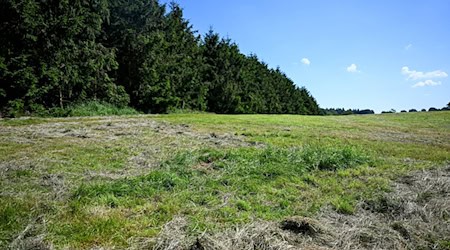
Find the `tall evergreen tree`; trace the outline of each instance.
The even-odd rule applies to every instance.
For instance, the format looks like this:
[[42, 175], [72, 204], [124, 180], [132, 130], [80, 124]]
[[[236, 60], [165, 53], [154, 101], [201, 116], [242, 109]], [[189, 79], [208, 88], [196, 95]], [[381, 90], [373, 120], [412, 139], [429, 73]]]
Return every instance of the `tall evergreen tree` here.
[[3, 86], [9, 103], [22, 102], [24, 109], [32, 110], [37, 104], [48, 107], [57, 106], [64, 107], [67, 103], [92, 99], [98, 99], [108, 101], [120, 105], [125, 105], [129, 102], [126, 92], [119, 87], [115, 86], [113, 80], [109, 77], [108, 72], [118, 66], [115, 60], [114, 50], [108, 49], [96, 41], [96, 37], [100, 34], [102, 22], [108, 18], [108, 0], [90, 1], [77, 0], [73, 1], [64, 1], [2, 0], [2, 7], [1, 24], [2, 37], [0, 41], [3, 45], [0, 51], [0, 56], [4, 58], [4, 69], [0, 77], [1, 86]]
[[200, 37], [195, 35], [191, 25], [183, 17], [183, 12], [179, 5], [171, 3], [169, 15], [167, 15], [166, 32], [166, 38], [169, 45], [165, 62], [167, 65], [166, 78], [174, 85], [174, 94], [177, 101], [175, 108], [186, 108], [198, 110], [206, 110], [206, 96], [207, 88], [201, 83], [201, 70], [203, 66], [203, 58], [199, 47]]
[[[154, 92], [170, 92], [171, 87], [160, 76], [160, 69], [158, 67], [164, 60], [163, 52], [166, 45], [163, 32], [164, 24], [165, 6], [160, 4], [155, 0], [138, 0], [134, 1], [118, 0], [110, 0], [110, 21], [104, 24], [104, 30], [103, 43], [109, 48], [115, 48], [117, 51], [117, 59], [119, 67], [115, 74], [118, 84], [124, 86], [130, 96], [132, 106], [133, 106], [145, 111], [150, 111], [155, 103], [161, 102], [158, 98], [154, 96]], [[161, 84], [163, 88], [160, 90], [155, 83]]]
[[279, 68], [271, 69], [255, 55], [247, 56], [241, 53], [237, 44], [228, 39], [222, 38], [211, 30], [201, 39], [184, 17], [182, 7], [172, 2], [168, 8], [157, 0], [99, 0], [95, 1], [77, 0], [0, 0], [0, 98], [0, 110], [31, 111], [54, 107], [64, 108], [72, 103], [93, 100], [105, 101], [117, 105], [129, 105], [142, 111], [155, 113], [166, 112], [172, 109], [189, 109], [223, 113], [272, 113], [319, 114], [320, 110], [316, 101], [305, 88], [299, 88]]
[[206, 68], [203, 81], [208, 83], [209, 87], [208, 94], [208, 110], [212, 112], [223, 113], [241, 113], [244, 111], [241, 107], [240, 85], [241, 81], [240, 77], [241, 69], [243, 66], [244, 56], [240, 53], [236, 44], [231, 42], [229, 39], [219, 39], [219, 35], [210, 30], [206, 36], [202, 47], [204, 57], [205, 55]]

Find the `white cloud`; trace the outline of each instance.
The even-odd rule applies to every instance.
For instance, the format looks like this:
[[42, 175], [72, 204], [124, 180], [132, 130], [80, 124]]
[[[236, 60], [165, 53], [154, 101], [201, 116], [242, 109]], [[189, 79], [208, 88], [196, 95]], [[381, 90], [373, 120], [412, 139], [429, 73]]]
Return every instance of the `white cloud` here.
[[351, 64], [351, 65], [347, 67], [347, 72], [354, 73], [359, 72], [357, 69], [357, 65], [355, 64]]
[[403, 66], [405, 67], [402, 67], [401, 72], [404, 75], [406, 75], [408, 80], [415, 80], [429, 78], [427, 79], [434, 78], [443, 78], [448, 77], [448, 74], [446, 72], [439, 70], [437, 70], [429, 72], [423, 72], [414, 70], [410, 70], [407, 66]]
[[301, 61], [304, 65], [308, 65], [309, 66], [311, 62], [310, 61], [308, 58], [302, 58]]
[[411, 49], [413, 46], [412, 44], [407, 44], [409, 45], [406, 45], [404, 49], [407, 50]]
[[417, 83], [412, 86], [414, 88], [419, 87], [430, 86], [434, 86], [441, 85], [441, 82], [436, 82], [432, 80], [424, 80], [426, 81], [421, 81]]

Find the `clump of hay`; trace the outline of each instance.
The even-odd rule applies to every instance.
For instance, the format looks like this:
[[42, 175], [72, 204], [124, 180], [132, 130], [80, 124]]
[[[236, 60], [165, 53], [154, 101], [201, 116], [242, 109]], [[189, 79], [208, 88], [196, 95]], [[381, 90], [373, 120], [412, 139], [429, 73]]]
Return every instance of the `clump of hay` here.
[[450, 166], [442, 169], [415, 172], [401, 178], [393, 183], [393, 191], [389, 193], [384, 193], [369, 201], [363, 201], [358, 205], [355, 215], [344, 215], [325, 209], [319, 217], [320, 223], [336, 233], [336, 238], [331, 242], [336, 248], [345, 249], [447, 249], [440, 243], [450, 240], [450, 190]]
[[198, 237], [194, 238], [186, 236], [186, 220], [182, 218], [176, 218], [166, 225], [158, 237], [151, 242], [152, 246], [140, 244], [140, 247], [131, 249], [154, 249], [160, 250], [165, 249], [178, 250], [226, 250], [230, 249], [243, 250], [269, 250], [300, 249], [328, 249], [323, 243], [326, 236], [322, 227], [315, 220], [301, 217], [293, 217], [284, 220], [280, 223], [263, 221], [258, 221], [221, 232], [209, 234], [204, 234]]
[[189, 238], [186, 232], [188, 224], [187, 220], [182, 217], [176, 217], [170, 221], [171, 222], [166, 223], [157, 237], [153, 239], [143, 238], [134, 238], [129, 241], [131, 246], [129, 250], [147, 249], [160, 250], [177, 250], [188, 249], [192, 244], [193, 239]]
[[45, 230], [45, 222], [42, 217], [38, 217], [29, 223], [23, 231], [19, 233], [16, 237], [10, 244], [7, 249], [14, 250], [53, 250], [54, 248], [52, 244], [45, 241], [45, 234], [41, 233]]
[[295, 247], [285, 240], [286, 235], [275, 223], [259, 221], [231, 230], [227, 230], [227, 231], [210, 235], [205, 235], [197, 240], [193, 246], [189, 249], [199, 249], [224, 250], [226, 249], [249, 250], [253, 249], [270, 250], [295, 249]]

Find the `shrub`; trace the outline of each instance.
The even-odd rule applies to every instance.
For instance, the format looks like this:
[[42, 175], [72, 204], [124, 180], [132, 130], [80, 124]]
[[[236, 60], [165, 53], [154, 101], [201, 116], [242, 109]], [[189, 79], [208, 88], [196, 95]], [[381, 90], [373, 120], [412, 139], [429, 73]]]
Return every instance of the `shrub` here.
[[5, 114], [6, 117], [16, 118], [24, 115], [25, 113], [25, 106], [24, 101], [20, 99], [16, 99], [8, 102]]
[[108, 103], [93, 101], [88, 102], [74, 105], [67, 108], [67, 113], [61, 111], [56, 109], [55, 110], [54, 116], [60, 116], [58, 115], [67, 116], [95, 116], [118, 115], [129, 115], [138, 114], [137, 111], [129, 107], [119, 107]]

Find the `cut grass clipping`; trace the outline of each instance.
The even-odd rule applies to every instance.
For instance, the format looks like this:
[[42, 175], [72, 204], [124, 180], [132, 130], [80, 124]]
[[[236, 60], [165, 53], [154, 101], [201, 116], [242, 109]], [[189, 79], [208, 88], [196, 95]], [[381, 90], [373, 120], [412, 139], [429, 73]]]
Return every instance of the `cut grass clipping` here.
[[[310, 145], [300, 148], [277, 148], [271, 147], [263, 149], [245, 148], [224, 150], [210, 149], [182, 153], [164, 163], [157, 169], [144, 176], [122, 179], [104, 183], [81, 185], [72, 195], [69, 214], [60, 214], [61, 218], [53, 225], [54, 235], [59, 235], [75, 244], [91, 243], [103, 241], [126, 245], [124, 239], [141, 234], [156, 235], [160, 228], [175, 216], [182, 215], [189, 217], [191, 234], [195, 235], [207, 230], [213, 230], [236, 224], [248, 223], [257, 218], [275, 220], [298, 213], [305, 214], [316, 211], [320, 204], [311, 204], [307, 197], [299, 199], [301, 195], [309, 190], [312, 196], [315, 189], [322, 189], [320, 202], [333, 204], [339, 212], [351, 213], [353, 209], [352, 205], [357, 197], [350, 194], [355, 192], [351, 191], [339, 202], [343, 189], [338, 187], [333, 187], [336, 183], [325, 183], [329, 178], [316, 178], [310, 173], [321, 172], [333, 173], [337, 170], [343, 170], [373, 163], [368, 154], [359, 148], [348, 146], [339, 147]], [[146, 221], [146, 229], [137, 228], [133, 221]], [[120, 215], [127, 210], [129, 214], [130, 209], [138, 209], [126, 218]]]

